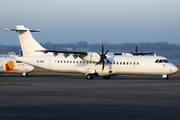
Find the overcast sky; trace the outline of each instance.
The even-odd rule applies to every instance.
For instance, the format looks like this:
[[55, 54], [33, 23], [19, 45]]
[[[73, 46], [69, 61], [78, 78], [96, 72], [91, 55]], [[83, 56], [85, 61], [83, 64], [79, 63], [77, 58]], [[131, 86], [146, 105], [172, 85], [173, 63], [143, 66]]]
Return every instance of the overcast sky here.
[[8, 45], [19, 45], [19, 40], [16, 32], [7, 32], [2, 29], [9, 28], [14, 28], [18, 25], [24, 25], [31, 29], [39, 29], [42, 31], [38, 33], [32, 33], [33, 36], [38, 42], [43, 43], [49, 42], [54, 43], [68, 43], [70, 42], [75, 43], [79, 41], [86, 41], [91, 44], [92, 43], [99, 43], [103, 42], [110, 43], [127, 43], [131, 42], [135, 43], [144, 42], [163, 42], [176, 43], [180, 44], [180, 0], [1, 0], [0, 7], [0, 38], [1, 44]]

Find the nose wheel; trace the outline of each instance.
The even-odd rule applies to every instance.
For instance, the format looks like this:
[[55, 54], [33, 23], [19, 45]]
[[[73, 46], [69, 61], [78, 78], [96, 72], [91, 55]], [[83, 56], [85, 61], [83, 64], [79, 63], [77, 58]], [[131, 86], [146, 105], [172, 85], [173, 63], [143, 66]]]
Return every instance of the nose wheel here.
[[169, 79], [168, 75], [164, 75], [162, 76], [164, 80], [169, 80]]
[[25, 78], [28, 77], [28, 73], [23, 73], [23, 77]]

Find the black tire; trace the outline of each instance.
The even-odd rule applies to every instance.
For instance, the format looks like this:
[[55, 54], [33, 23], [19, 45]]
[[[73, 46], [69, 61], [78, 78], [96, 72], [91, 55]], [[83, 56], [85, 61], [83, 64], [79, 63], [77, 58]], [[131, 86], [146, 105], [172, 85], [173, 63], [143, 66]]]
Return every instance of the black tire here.
[[91, 80], [95, 77], [91, 74], [87, 74], [89, 75], [86, 75], [86, 79]]
[[102, 78], [106, 79], [110, 79], [112, 77], [110, 76], [107, 76]]
[[169, 80], [169, 77], [165, 77], [164, 80]]
[[26, 75], [22, 76], [25, 78], [29, 77], [28, 76], [27, 72]]

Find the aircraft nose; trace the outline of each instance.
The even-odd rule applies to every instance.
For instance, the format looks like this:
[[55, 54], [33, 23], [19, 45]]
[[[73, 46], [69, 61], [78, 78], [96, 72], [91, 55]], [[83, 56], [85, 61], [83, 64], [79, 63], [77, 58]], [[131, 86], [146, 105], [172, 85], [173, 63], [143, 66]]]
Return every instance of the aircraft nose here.
[[176, 73], [178, 70], [178, 68], [174, 65], [173, 64], [172, 71], [174, 73]]
[[34, 66], [29, 66], [28, 69], [29, 72], [33, 71], [35, 68]]
[[177, 72], [178, 70], [178, 69], [175, 65], [174, 71]]

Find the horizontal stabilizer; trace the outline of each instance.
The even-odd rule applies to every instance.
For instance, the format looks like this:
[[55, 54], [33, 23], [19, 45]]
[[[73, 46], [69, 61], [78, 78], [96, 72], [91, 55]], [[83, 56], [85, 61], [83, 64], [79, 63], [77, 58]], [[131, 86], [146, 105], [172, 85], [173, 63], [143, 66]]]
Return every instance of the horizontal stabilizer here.
[[[28, 30], [28, 29], [13, 29], [7, 28], [2, 31], [17, 31], [15, 32], [22, 31], [23, 32], [24, 30], [24, 32]], [[31, 32], [40, 32], [40, 29], [36, 29], [38, 30], [29, 30]]]

